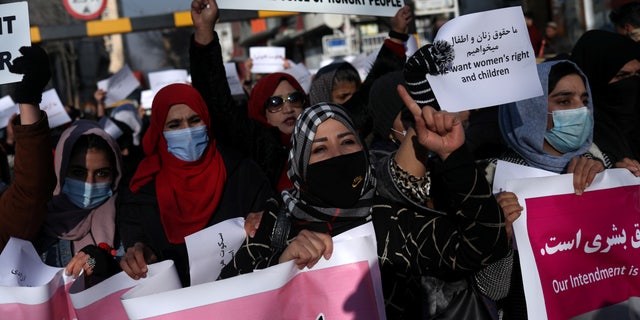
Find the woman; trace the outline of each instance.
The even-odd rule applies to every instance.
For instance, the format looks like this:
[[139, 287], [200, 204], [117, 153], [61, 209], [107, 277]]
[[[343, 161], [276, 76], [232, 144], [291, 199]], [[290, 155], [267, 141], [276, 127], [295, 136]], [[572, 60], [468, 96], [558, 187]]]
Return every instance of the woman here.
[[[428, 106], [422, 110], [413, 102], [411, 108], [416, 117], [420, 143], [442, 159], [444, 179], [452, 210], [445, 213], [432, 210], [423, 211], [419, 214], [377, 194], [376, 178], [369, 162], [368, 156], [351, 120], [343, 108], [334, 104], [317, 104], [303, 111], [296, 124], [290, 153], [288, 174], [294, 184], [294, 189], [283, 192], [286, 216], [292, 224], [285, 244], [272, 241], [271, 237], [279, 208], [267, 208], [255, 237], [249, 240], [236, 254], [233, 261], [223, 271], [221, 277], [228, 277], [294, 259], [299, 268], [312, 267], [322, 257], [329, 258], [332, 248], [331, 237], [372, 220], [377, 239], [387, 316], [391, 319], [405, 318], [415, 319], [421, 316], [420, 275], [427, 275], [460, 278], [502, 257], [508, 249], [500, 212], [487, 184], [470, 159], [463, 144], [464, 135], [461, 123], [451, 114], [437, 113]], [[404, 99], [410, 99], [405, 90], [400, 90]]]
[[212, 132], [208, 110], [202, 98], [194, 88], [185, 84], [172, 84], [161, 89], [154, 98], [150, 125], [142, 141], [145, 156], [130, 183], [131, 194], [122, 197], [119, 206], [120, 232], [126, 251], [120, 265], [125, 272], [135, 279], [146, 276], [147, 264], [168, 259], [174, 260], [183, 286], [190, 284], [187, 254], [184, 237], [217, 223], [231, 218], [244, 217], [250, 213], [262, 211], [264, 203], [272, 193], [267, 180], [256, 164], [243, 158], [232, 150], [218, 146]]
[[635, 42], [627, 37], [614, 33], [601, 30], [590, 30], [582, 35], [573, 48], [571, 55], [571, 59], [585, 74], [591, 86], [595, 122], [594, 135], [594, 142], [604, 151], [611, 155], [613, 162], [624, 162], [633, 166], [640, 167], [636, 160], [640, 159], [640, 130], [637, 124], [640, 119], [640, 46]]
[[218, 9], [215, 2], [209, 2], [208, 8], [203, 0], [193, 0], [191, 12], [195, 30], [190, 49], [190, 63], [193, 86], [198, 90], [207, 103], [215, 136], [220, 143], [233, 146], [255, 161], [268, 177], [273, 190], [281, 191], [292, 186], [286, 174], [286, 159], [289, 148], [290, 138], [295, 120], [302, 110], [309, 105], [306, 93], [296, 79], [285, 73], [276, 73], [263, 76], [253, 88], [248, 103], [248, 113], [244, 113], [234, 103], [227, 83], [219, 40], [214, 28], [218, 15]]
[[53, 197], [48, 205], [47, 214], [37, 246], [44, 262], [50, 266], [66, 267], [67, 274], [78, 276], [83, 269], [87, 276], [95, 275], [105, 279], [119, 271], [115, 258], [115, 248], [119, 247], [119, 241], [116, 236], [116, 209], [115, 204], [118, 193], [118, 184], [122, 174], [121, 154], [117, 144], [97, 123], [87, 120], [78, 120], [63, 132], [56, 147], [54, 163], [57, 182]]
[[[538, 65], [538, 73], [543, 89], [544, 95], [510, 104], [499, 109], [500, 129], [510, 148], [500, 159], [505, 161], [538, 168], [557, 173], [573, 173], [575, 194], [580, 195], [591, 184], [597, 173], [613, 166], [607, 155], [602, 153], [593, 141], [593, 105], [590, 98], [590, 88], [585, 76], [575, 64], [565, 61], [546, 62]], [[518, 255], [514, 254], [514, 268], [512, 276], [512, 287], [508, 296], [503, 303], [506, 318], [526, 318], [526, 307]], [[511, 192], [502, 192], [496, 197], [508, 221], [507, 226], [520, 216], [522, 209], [515, 194]], [[488, 169], [492, 180], [495, 159]], [[510, 226], [507, 231], [510, 238], [512, 233]], [[615, 166], [626, 167], [620, 163]]]

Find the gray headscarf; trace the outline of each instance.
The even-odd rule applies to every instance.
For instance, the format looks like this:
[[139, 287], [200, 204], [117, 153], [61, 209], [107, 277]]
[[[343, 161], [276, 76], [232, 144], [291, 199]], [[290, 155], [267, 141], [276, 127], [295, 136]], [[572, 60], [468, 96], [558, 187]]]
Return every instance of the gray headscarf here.
[[[553, 66], [561, 62], [569, 63], [575, 66], [581, 76], [585, 79], [587, 78], [575, 64], [567, 60], [540, 63], [537, 67], [539, 76], [543, 90], [542, 96], [516, 102], [500, 107], [499, 114], [499, 123], [502, 134], [509, 147], [515, 151], [525, 159], [528, 164], [534, 167], [562, 174], [571, 159], [587, 152], [593, 143], [593, 122], [592, 120], [591, 132], [587, 140], [582, 147], [574, 151], [558, 156], [552, 155], [542, 149], [548, 116], [548, 93], [549, 74]], [[587, 106], [593, 121], [593, 105], [590, 98]], [[591, 91], [588, 82], [584, 84], [591, 99]]]

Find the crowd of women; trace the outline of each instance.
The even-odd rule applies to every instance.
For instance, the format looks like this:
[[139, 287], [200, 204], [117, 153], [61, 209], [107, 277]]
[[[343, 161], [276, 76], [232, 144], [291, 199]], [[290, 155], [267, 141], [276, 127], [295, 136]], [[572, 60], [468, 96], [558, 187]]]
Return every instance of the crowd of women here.
[[[37, 108], [50, 77], [47, 53], [37, 46], [21, 48], [22, 57], [15, 59], [10, 71], [25, 75], [12, 96], [19, 105], [20, 113], [10, 124], [15, 140], [15, 161], [12, 181], [0, 195], [0, 250], [11, 236], [32, 240], [45, 264], [66, 268], [68, 274], [78, 276], [82, 271], [92, 285], [122, 270], [134, 279], [145, 278], [150, 263], [173, 259], [184, 287], [190, 284], [188, 258], [184, 237], [227, 219], [243, 216], [248, 237], [219, 277], [226, 278], [292, 260], [300, 268], [312, 268], [321, 259], [329, 259], [333, 248], [332, 237], [369, 221], [375, 229], [387, 317], [391, 319], [460, 318], [464, 314], [473, 319], [516, 319], [527, 318], [519, 260], [511, 244], [513, 223], [523, 210], [515, 194], [506, 190], [494, 196], [490, 188], [497, 159], [560, 173], [573, 173], [575, 194], [581, 195], [598, 173], [612, 167], [625, 168], [640, 177], [638, 121], [640, 117], [640, 46], [627, 37], [606, 31], [587, 31], [575, 45], [569, 59], [539, 63], [538, 72], [544, 95], [496, 107], [495, 122], [473, 123], [475, 111], [460, 113], [441, 111], [424, 75], [446, 72], [446, 63], [434, 63], [433, 56], [448, 58], [446, 46], [426, 45], [407, 58], [404, 47], [412, 12], [405, 5], [391, 20], [391, 31], [364, 81], [348, 62], [334, 63], [318, 71], [308, 93], [289, 73], [264, 74], [251, 90], [246, 109], [237, 107], [227, 83], [218, 35], [214, 30], [219, 12], [214, 0], [192, 0], [191, 11], [194, 27], [190, 51], [191, 84], [172, 84], [161, 89], [155, 96], [147, 125], [131, 105], [120, 106], [96, 121], [76, 120], [58, 136], [53, 151], [46, 113]], [[455, 295], [442, 294], [448, 288], [467, 290], [480, 287], [481, 311], [451, 310]], [[494, 148], [495, 140], [484, 143], [478, 132], [500, 131], [501, 148]]]

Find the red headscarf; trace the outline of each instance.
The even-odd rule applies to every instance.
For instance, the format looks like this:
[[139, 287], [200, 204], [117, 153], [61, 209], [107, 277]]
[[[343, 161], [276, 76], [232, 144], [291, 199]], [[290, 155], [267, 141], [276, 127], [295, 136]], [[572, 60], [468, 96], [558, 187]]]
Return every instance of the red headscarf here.
[[[272, 127], [267, 121], [265, 114], [265, 103], [273, 94], [280, 82], [285, 81], [292, 85], [295, 90], [306, 94], [304, 90], [295, 78], [289, 74], [279, 72], [266, 75], [258, 81], [252, 90], [248, 105], [248, 117], [259, 122], [264, 126], [269, 128]], [[286, 174], [286, 170], [283, 169], [278, 181], [277, 186], [278, 191], [294, 187]], [[282, 145], [289, 147], [291, 135], [286, 135], [280, 132], [280, 141]], [[304, 107], [308, 106], [308, 99], [307, 97]], [[286, 164], [282, 167], [286, 168]]]
[[[187, 84], [172, 84], [161, 89], [156, 95], [153, 101], [151, 123], [143, 139], [142, 144], [146, 156], [141, 162], [130, 184], [131, 190], [135, 193], [144, 185], [155, 179], [156, 193], [162, 223], [169, 242], [174, 243], [184, 243], [184, 237], [204, 228], [217, 207], [220, 200], [226, 178], [226, 170], [221, 156], [217, 149], [210, 125], [210, 120], [207, 106], [197, 90]], [[167, 143], [163, 134], [164, 125], [170, 108], [177, 104], [186, 104], [198, 114], [207, 127], [209, 138], [209, 145], [200, 159], [193, 162], [182, 161], [167, 151]]]
[[[281, 81], [285, 80], [294, 87], [295, 90], [300, 92], [306, 94], [304, 90], [295, 78], [289, 74], [277, 72], [279, 73], [273, 73], [266, 75], [259, 80], [251, 91], [251, 95], [248, 104], [248, 117], [256, 120], [266, 127], [271, 127], [271, 125], [267, 122], [265, 114], [265, 103], [268, 98], [272, 96], [275, 90]], [[307, 101], [304, 106], [307, 107]]]

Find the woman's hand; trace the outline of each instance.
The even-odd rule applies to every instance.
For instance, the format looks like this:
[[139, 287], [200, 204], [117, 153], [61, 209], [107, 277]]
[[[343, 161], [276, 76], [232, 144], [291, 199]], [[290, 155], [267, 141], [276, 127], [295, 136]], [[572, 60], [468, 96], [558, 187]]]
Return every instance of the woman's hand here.
[[629, 170], [632, 174], [637, 177], [640, 176], [640, 163], [636, 160], [628, 158], [623, 158], [622, 160], [617, 162], [614, 166], [616, 168], [625, 168]]
[[412, 19], [412, 14], [411, 9], [407, 4], [397, 11], [395, 15], [391, 18], [390, 23], [391, 30], [399, 33], [406, 34], [408, 33], [409, 24]]
[[584, 157], [580, 156], [572, 159], [569, 164], [567, 171], [567, 173], [573, 173], [574, 177], [573, 181], [575, 193], [577, 195], [582, 195], [584, 191], [593, 181], [597, 173], [604, 171], [604, 166], [602, 162], [598, 160], [591, 159]]
[[120, 266], [124, 272], [128, 274], [132, 279], [137, 280], [141, 278], [146, 278], [148, 270], [147, 264], [157, 262], [157, 257], [150, 248], [146, 247], [144, 243], [138, 242], [132, 247], [128, 248], [120, 262]]
[[443, 161], [464, 143], [464, 129], [461, 122], [455, 113], [449, 113], [445, 111], [437, 111], [429, 106], [425, 106], [421, 109], [402, 85], [398, 85], [397, 90], [406, 105], [415, 117], [415, 127], [419, 143], [425, 148], [438, 154]]
[[191, 14], [195, 30], [194, 34], [194, 38], [196, 42], [202, 45], [208, 45], [214, 38], [214, 29], [216, 21], [218, 20], [219, 12], [217, 4], [215, 0], [193, 0], [191, 4]]
[[512, 192], [501, 192], [496, 195], [496, 200], [498, 204], [499, 204], [505, 218], [505, 227], [508, 238], [511, 239], [513, 234], [512, 224], [521, 215], [523, 208], [519, 203], [516, 195]]
[[253, 212], [249, 213], [245, 219], [244, 227], [247, 235], [252, 238], [254, 237], [256, 232], [259, 227], [263, 213], [263, 211], [259, 211], [261, 212]]
[[314, 232], [306, 230], [302, 230], [292, 242], [287, 247], [284, 251], [279, 260], [279, 263], [285, 262], [293, 259], [299, 269], [303, 269], [305, 267], [312, 268], [319, 260], [321, 256], [328, 260], [331, 256], [333, 249], [333, 245], [331, 236], [321, 233]]
[[65, 274], [68, 276], [73, 276], [73, 278], [78, 278], [83, 270], [88, 276], [93, 274], [93, 270], [95, 266], [96, 260], [89, 255], [81, 251], [72, 258], [65, 268]]

